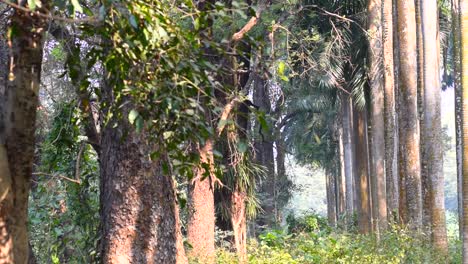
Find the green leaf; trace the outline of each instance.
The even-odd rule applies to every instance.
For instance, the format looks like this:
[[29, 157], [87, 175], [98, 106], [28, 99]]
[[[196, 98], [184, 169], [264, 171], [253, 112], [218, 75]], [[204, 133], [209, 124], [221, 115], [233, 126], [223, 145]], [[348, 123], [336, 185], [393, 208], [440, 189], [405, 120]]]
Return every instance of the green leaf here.
[[129, 20], [129, 21], [133, 28], [134, 27], [136, 30], [138, 27], [138, 23], [135, 16], [134, 15], [130, 15]]
[[241, 141], [237, 143], [237, 147], [239, 152], [244, 153], [248, 150], [248, 145], [243, 141]]
[[75, 12], [78, 12], [83, 13], [83, 9], [79, 3], [78, 0], [71, 0], [71, 3], [73, 7]]
[[41, 4], [40, 0], [29, 0], [27, 1], [29, 8], [30, 9], [34, 11], [36, 8], [36, 6], [40, 7], [41, 5]]
[[134, 124], [136, 119], [139, 115], [138, 111], [137, 111], [134, 109], [132, 109], [129, 114], [128, 117], [130, 124]]
[[137, 132], [141, 132], [143, 128], [144, 122], [143, 118], [140, 116], [139, 115], [135, 121], [136, 130]]
[[286, 63], [285, 65], [284, 61], [280, 61], [278, 64], [278, 73], [280, 76], [284, 76], [285, 71], [286, 67]]

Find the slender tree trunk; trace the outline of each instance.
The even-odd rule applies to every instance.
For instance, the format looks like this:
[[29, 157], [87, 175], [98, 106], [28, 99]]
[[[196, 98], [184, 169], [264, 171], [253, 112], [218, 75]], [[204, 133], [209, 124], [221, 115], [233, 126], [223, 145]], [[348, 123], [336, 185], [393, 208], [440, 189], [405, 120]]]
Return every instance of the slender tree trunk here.
[[406, 200], [399, 203], [406, 202], [406, 206], [407, 212], [401, 212], [404, 222], [410, 223], [411, 228], [421, 229], [422, 214], [421, 179], [420, 152], [420, 146], [417, 95], [417, 60], [415, 6], [413, 1], [398, 0], [397, 4], [398, 10], [398, 31], [400, 59], [400, 90], [399, 127], [400, 153], [399, 157], [400, 175], [400, 191], [405, 191], [404, 195], [399, 195]]
[[[417, 43], [417, 60], [418, 78], [417, 80], [418, 114], [420, 126], [422, 128], [424, 127], [424, 119], [425, 111], [424, 102], [425, 97], [424, 94], [425, 90], [424, 85], [425, 85], [424, 80], [425, 69], [424, 60], [424, 45], [426, 44], [423, 39], [422, 16], [422, 8], [420, 0], [415, 0], [416, 21]], [[431, 202], [429, 190], [430, 188], [430, 183], [426, 153], [425, 154], [425, 149], [422, 144], [420, 148], [421, 172], [421, 191], [423, 206], [422, 213], [422, 225], [427, 233], [431, 232], [430, 210]], [[426, 131], [420, 128], [420, 140], [423, 144]]]
[[463, 259], [463, 263], [468, 263], [468, 0], [460, 0], [460, 23], [461, 57], [461, 71], [462, 98], [463, 116], [462, 120], [463, 128], [463, 193], [463, 238], [462, 243]]
[[333, 227], [336, 227], [337, 220], [336, 207], [336, 190], [335, 181], [333, 173], [331, 173], [327, 171], [326, 174], [326, 185], [327, 207], [327, 214], [329, 225]]
[[382, 55], [382, 1], [380, 0], [370, 0], [368, 7], [369, 39], [370, 52], [369, 50], [370, 75], [371, 102], [372, 144], [371, 175], [373, 212], [377, 235], [378, 236], [380, 231], [384, 231], [387, 227], [386, 183], [385, 174], [385, 136], [384, 113], [384, 92]]
[[461, 71], [461, 64], [460, 57], [461, 59], [460, 32], [460, 23], [459, 0], [452, 0], [452, 29], [453, 51], [453, 73], [454, 79], [455, 101], [455, 114], [456, 148], [457, 181], [457, 188], [459, 228], [459, 238], [462, 239], [463, 220], [462, 213], [463, 210], [462, 187], [463, 172], [462, 167], [463, 160], [462, 131], [462, 100]]
[[444, 180], [443, 171], [443, 149], [441, 119], [441, 94], [439, 64], [439, 55], [438, 12], [436, 0], [430, 1], [421, 1], [422, 31], [424, 46], [423, 54], [424, 60], [424, 109], [423, 122], [424, 126], [422, 130], [426, 131], [422, 144], [426, 167], [425, 174], [428, 183], [426, 193], [428, 199], [426, 210], [430, 220], [431, 233], [434, 246], [443, 253], [447, 255], [448, 251], [445, 217]]
[[353, 114], [354, 118], [355, 140], [356, 148], [355, 152], [356, 154], [356, 169], [355, 178], [357, 202], [356, 206], [357, 208], [358, 226], [360, 233], [366, 234], [371, 231], [371, 215], [369, 191], [369, 181], [368, 158], [369, 160], [367, 141], [367, 113], [366, 109], [361, 110], [355, 109]]
[[203, 147], [198, 149], [201, 164], [196, 169], [195, 178], [188, 187], [188, 204], [187, 239], [191, 246], [189, 254], [196, 259], [205, 263], [213, 263], [215, 260], [215, 240], [214, 236], [215, 226], [214, 188], [213, 178], [215, 178], [213, 148], [213, 140], [207, 139]]
[[[187, 263], [183, 246], [180, 228], [178, 207], [173, 178], [162, 171], [162, 163], [168, 161], [163, 158], [157, 161], [151, 160], [148, 154], [158, 150], [154, 143], [150, 141], [146, 131], [137, 132], [124, 117], [119, 120], [113, 120], [103, 129], [101, 141], [100, 169], [101, 173], [101, 218], [102, 224], [101, 253], [102, 263]], [[130, 109], [130, 104], [127, 103], [122, 116], [127, 117]], [[108, 100], [113, 97], [107, 95]]]
[[235, 246], [239, 259], [240, 263], [245, 263], [247, 260], [247, 242], [246, 210], [246, 206], [245, 201], [247, 197], [246, 193], [238, 188], [237, 188], [232, 192], [231, 199], [231, 220], [234, 236]]
[[[276, 196], [275, 189], [277, 182], [275, 171], [273, 143], [273, 127], [270, 123], [268, 128], [262, 127], [260, 123], [255, 126], [255, 131], [259, 133], [254, 143], [255, 151], [255, 161], [266, 168], [266, 178], [261, 183], [260, 189], [261, 197], [263, 198], [261, 202], [263, 211], [256, 221], [260, 227], [272, 228], [276, 223]], [[254, 81], [253, 102], [262, 111], [268, 115], [271, 111], [270, 97], [269, 92], [269, 87], [263, 78], [257, 74]]]
[[[43, 34], [47, 25], [45, 19], [20, 11], [15, 11], [11, 18], [11, 27], [16, 29], [9, 40], [9, 73], [6, 85], [1, 84], [0, 89], [0, 230], [0, 263], [28, 263], [29, 246], [27, 226], [28, 212], [28, 199], [34, 154], [36, 110], [38, 105], [38, 99], [42, 61]], [[49, 1], [43, 1], [43, 6], [38, 11], [44, 13], [48, 11]], [[4, 77], [7, 72], [0, 72]]]
[[346, 164], [345, 166], [344, 147], [344, 138], [343, 127], [341, 118], [339, 118], [341, 124], [338, 125], [338, 139], [339, 147], [338, 149], [339, 163], [337, 166], [337, 181], [336, 185], [337, 199], [337, 221], [339, 226], [346, 226], [342, 223], [345, 222], [346, 210], [346, 180], [345, 182], [346, 176], [345, 170]]
[[397, 159], [396, 142], [397, 134], [396, 130], [395, 101], [394, 62], [393, 19], [393, 9], [392, 0], [383, 0], [382, 5], [383, 15], [382, 19], [383, 61], [384, 92], [385, 118], [385, 167], [386, 185], [387, 207], [390, 218], [388, 219], [394, 219], [398, 209], [398, 198], [397, 186], [394, 185], [397, 180], [397, 166], [396, 157]]
[[341, 101], [341, 111], [342, 119], [343, 135], [344, 169], [345, 187], [346, 209], [347, 219], [351, 219], [354, 209], [354, 203], [353, 199], [354, 195], [353, 181], [354, 159], [352, 136], [352, 105], [350, 96], [342, 93], [340, 93]]

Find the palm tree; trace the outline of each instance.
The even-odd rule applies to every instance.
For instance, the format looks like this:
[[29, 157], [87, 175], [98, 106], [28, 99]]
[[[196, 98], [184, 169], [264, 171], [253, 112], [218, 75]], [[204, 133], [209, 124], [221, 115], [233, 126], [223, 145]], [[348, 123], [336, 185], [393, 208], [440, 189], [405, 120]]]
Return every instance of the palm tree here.
[[398, 30], [398, 44], [400, 55], [400, 88], [399, 127], [400, 151], [399, 150], [400, 177], [400, 203], [401, 215], [405, 223], [409, 223], [414, 228], [418, 229], [421, 227], [422, 215], [421, 181], [420, 158], [420, 142], [417, 97], [417, 50], [415, 10], [415, 6], [414, 1], [397, 0], [398, 18], [397, 24]]
[[426, 165], [425, 170], [425, 175], [428, 189], [426, 191], [427, 199], [425, 211], [429, 217], [432, 237], [434, 246], [442, 252], [447, 253], [447, 239], [445, 219], [444, 190], [443, 163], [442, 137], [441, 118], [441, 94], [439, 66], [439, 53], [438, 15], [437, 0], [425, 0], [420, 2], [421, 8], [422, 33], [424, 46], [423, 52], [424, 74], [422, 78], [424, 86], [423, 125], [422, 130], [426, 131], [422, 141], [422, 146]]

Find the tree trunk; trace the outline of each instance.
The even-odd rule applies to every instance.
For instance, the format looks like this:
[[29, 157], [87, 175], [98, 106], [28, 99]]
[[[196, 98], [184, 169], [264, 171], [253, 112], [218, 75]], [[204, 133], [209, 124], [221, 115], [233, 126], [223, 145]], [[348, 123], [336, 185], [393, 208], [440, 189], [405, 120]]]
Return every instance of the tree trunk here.
[[463, 117], [462, 121], [463, 127], [463, 193], [463, 238], [462, 243], [463, 259], [463, 263], [468, 263], [468, 0], [460, 0], [460, 23], [461, 57], [461, 74], [462, 96]]
[[345, 169], [346, 165], [345, 166], [344, 147], [344, 136], [342, 122], [341, 118], [339, 118], [341, 124], [338, 125], [338, 140], [339, 146], [338, 150], [339, 162], [337, 166], [337, 179], [336, 184], [337, 200], [336, 205], [337, 203], [337, 221], [339, 226], [347, 226], [342, 224], [345, 222], [346, 208], [346, 183], [345, 179], [346, 179]]
[[383, 0], [382, 2], [383, 8], [382, 27], [383, 35], [382, 33], [383, 65], [384, 88], [385, 124], [385, 167], [386, 185], [387, 207], [390, 218], [388, 219], [395, 219], [395, 215], [398, 209], [398, 199], [397, 186], [395, 186], [395, 182], [397, 182], [397, 161], [396, 140], [397, 136], [396, 129], [395, 103], [394, 60], [393, 22], [393, 9], [392, 0]]
[[459, 239], [462, 239], [463, 220], [462, 213], [463, 209], [462, 200], [462, 186], [463, 172], [462, 168], [463, 158], [462, 154], [463, 149], [462, 142], [463, 142], [462, 135], [462, 97], [461, 74], [461, 63], [460, 26], [459, 0], [452, 0], [452, 20], [453, 60], [454, 67], [453, 68], [455, 99], [455, 114], [456, 148], [457, 181], [458, 214], [459, 226]]
[[[0, 90], [0, 188], [0, 263], [28, 263], [29, 245], [27, 228], [28, 210], [28, 199], [34, 154], [35, 124], [41, 73], [43, 41], [43, 33], [47, 25], [45, 19], [20, 11], [15, 11], [10, 20], [12, 28], [17, 29], [9, 41], [10, 51], [8, 80], [4, 91]], [[38, 11], [46, 13], [49, 6], [48, 1], [44, 1]]]
[[[261, 183], [260, 189], [262, 209], [263, 211], [259, 216], [256, 223], [261, 227], [272, 228], [276, 223], [276, 196], [275, 189], [277, 182], [275, 171], [273, 143], [273, 126], [269, 122], [269, 126], [266, 130], [257, 122], [255, 129], [259, 134], [254, 143], [255, 153], [255, 161], [266, 168], [266, 176]], [[262, 111], [268, 115], [271, 111], [270, 97], [269, 92], [269, 87], [263, 78], [257, 74], [254, 81], [253, 102]]]
[[352, 105], [350, 96], [340, 92], [341, 100], [341, 113], [342, 117], [343, 137], [344, 171], [345, 175], [346, 205], [346, 210], [347, 218], [351, 219], [354, 209], [353, 197], [354, 197], [353, 179], [354, 159], [352, 135]]
[[417, 60], [415, 8], [414, 1], [398, 0], [397, 4], [398, 10], [398, 34], [400, 58], [400, 83], [399, 132], [400, 153], [399, 157], [400, 185], [400, 191], [405, 192], [405, 194], [399, 196], [403, 199], [399, 204], [406, 203], [406, 208], [403, 207], [401, 213], [404, 223], [409, 223], [412, 228], [418, 229], [421, 227], [422, 217], [421, 178], [420, 153], [420, 146], [417, 95]]
[[189, 186], [188, 191], [188, 201], [187, 240], [191, 244], [190, 255], [203, 263], [213, 263], [215, 260], [215, 241], [214, 237], [215, 225], [214, 188], [214, 182], [213, 180], [215, 176], [213, 150], [213, 143], [211, 139], [208, 139], [203, 147], [198, 149], [201, 164], [196, 169], [195, 178]]
[[430, 221], [431, 233], [434, 247], [439, 250], [444, 254], [448, 254], [447, 236], [446, 232], [443, 165], [443, 149], [441, 119], [441, 94], [439, 64], [439, 53], [438, 15], [437, 0], [431, 1], [421, 1], [422, 32], [424, 45], [423, 55], [424, 61], [424, 73], [423, 77], [424, 87], [424, 103], [423, 126], [422, 130], [426, 131], [422, 143], [424, 157], [426, 165], [425, 172], [426, 179], [428, 184], [426, 210]]
[[356, 159], [355, 188], [357, 196], [357, 202], [356, 206], [357, 208], [358, 226], [360, 233], [366, 234], [371, 231], [371, 218], [369, 190], [369, 181], [368, 158], [369, 160], [367, 142], [367, 113], [366, 109], [360, 110], [356, 108], [353, 114], [354, 118], [355, 140], [356, 147], [355, 151], [356, 155], [355, 159]]
[[247, 242], [246, 210], [246, 206], [245, 201], [248, 195], [237, 187], [232, 193], [231, 198], [231, 220], [234, 236], [235, 246], [239, 259], [240, 263], [246, 263], [247, 259]]
[[327, 214], [329, 225], [333, 227], [336, 227], [337, 218], [336, 211], [336, 196], [335, 181], [333, 173], [327, 171], [326, 174], [326, 185], [327, 207]]
[[[422, 8], [420, 0], [415, 0], [416, 23], [417, 41], [417, 60], [418, 78], [417, 80], [418, 114], [420, 126], [422, 128], [424, 127], [424, 98], [424, 91], [425, 93], [424, 84], [424, 76], [425, 72], [424, 57], [424, 47], [422, 17]], [[428, 209], [431, 205], [429, 190], [430, 188], [428, 167], [427, 162], [427, 158], [425, 153], [425, 149], [422, 144], [420, 148], [421, 172], [421, 180], [422, 210], [422, 225], [427, 233], [431, 233], [430, 213]], [[426, 131], [420, 128], [420, 143], [421, 141], [423, 144]]]
[[[101, 218], [102, 224], [101, 253], [102, 263], [187, 263], [185, 256], [180, 228], [178, 207], [175, 190], [174, 182], [171, 175], [161, 169], [164, 162], [169, 162], [165, 160], [152, 161], [148, 154], [158, 150], [154, 143], [150, 141], [146, 131], [136, 132], [125, 118], [124, 118], [117, 121], [113, 120], [103, 129], [101, 141]], [[121, 116], [127, 117], [130, 109], [129, 103]], [[162, 157], [166, 156], [162, 153]]]
[[369, 65], [370, 71], [369, 76], [370, 80], [371, 98], [372, 147], [371, 172], [372, 196], [372, 201], [374, 220], [376, 228], [377, 236], [379, 236], [380, 231], [384, 231], [387, 227], [386, 183], [385, 176], [385, 137], [384, 114], [384, 91], [382, 75], [382, 31], [381, 27], [382, 21], [382, 0], [370, 0], [368, 7], [369, 39]]

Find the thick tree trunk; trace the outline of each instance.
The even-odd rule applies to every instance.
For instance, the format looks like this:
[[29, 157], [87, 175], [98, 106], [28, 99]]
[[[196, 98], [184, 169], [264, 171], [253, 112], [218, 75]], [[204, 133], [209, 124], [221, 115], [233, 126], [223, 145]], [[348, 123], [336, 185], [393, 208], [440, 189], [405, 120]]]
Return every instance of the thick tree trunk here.
[[376, 228], [377, 236], [379, 235], [380, 231], [384, 231], [387, 227], [386, 183], [385, 176], [385, 137], [384, 114], [384, 91], [382, 75], [383, 66], [382, 61], [382, 7], [382, 0], [370, 0], [368, 7], [369, 39], [369, 56], [371, 101], [372, 145], [371, 173], [372, 195], [373, 216]]
[[395, 109], [395, 90], [394, 59], [393, 22], [393, 9], [392, 0], [382, 0], [382, 9], [383, 11], [382, 18], [383, 62], [384, 91], [385, 119], [385, 167], [386, 185], [387, 207], [390, 218], [388, 219], [394, 219], [398, 209], [398, 196], [397, 187], [395, 184], [397, 181], [397, 146], [396, 141], [397, 137]]
[[420, 140], [418, 115], [417, 92], [417, 48], [415, 12], [415, 6], [413, 1], [398, 0], [397, 4], [398, 10], [398, 34], [400, 58], [400, 88], [399, 127], [399, 136], [400, 150], [399, 154], [400, 187], [400, 191], [405, 193], [399, 195], [403, 200], [399, 204], [406, 203], [406, 208], [402, 207], [401, 215], [403, 219], [404, 223], [409, 223], [412, 228], [421, 228], [422, 216], [421, 177], [420, 154]]
[[215, 173], [214, 168], [213, 145], [212, 140], [208, 139], [203, 147], [198, 149], [201, 163], [196, 169], [194, 181], [189, 185], [188, 192], [188, 203], [187, 238], [192, 247], [190, 250], [190, 255], [203, 263], [213, 263], [215, 259], [215, 241], [214, 237], [215, 225], [214, 188], [214, 183]]
[[341, 113], [342, 117], [343, 137], [343, 144], [344, 164], [345, 184], [346, 212], [347, 218], [351, 219], [354, 211], [354, 204], [353, 200], [354, 194], [353, 181], [354, 159], [352, 134], [352, 105], [350, 96], [340, 92], [341, 102]]
[[468, 0], [460, 0], [460, 23], [461, 57], [461, 71], [462, 98], [463, 116], [462, 120], [463, 128], [463, 193], [463, 238], [462, 243], [463, 259], [463, 263], [468, 263]]
[[356, 147], [355, 151], [356, 155], [355, 185], [355, 189], [357, 198], [357, 205], [356, 203], [358, 222], [358, 226], [360, 233], [366, 234], [371, 231], [371, 216], [369, 190], [369, 176], [368, 161], [369, 157], [368, 153], [367, 124], [367, 113], [366, 109], [360, 110], [356, 108], [353, 114], [354, 118], [355, 140]]
[[426, 168], [425, 173], [428, 188], [426, 191], [427, 201], [425, 210], [429, 216], [432, 238], [434, 247], [446, 255], [448, 251], [445, 217], [444, 180], [443, 171], [443, 149], [441, 119], [441, 94], [439, 64], [439, 47], [438, 14], [437, 1], [433, 1], [421, 1], [422, 32], [424, 45], [423, 55], [424, 63], [424, 74], [423, 78], [424, 86], [424, 100], [423, 129], [425, 132], [422, 144]]
[[[162, 165], [166, 160], [153, 161], [148, 154], [158, 150], [154, 143], [150, 141], [146, 131], [136, 132], [126, 119], [117, 120], [117, 127], [113, 126], [116, 121], [110, 122], [103, 130], [101, 141], [101, 218], [102, 224], [101, 253], [102, 263], [186, 263], [180, 228], [178, 207], [173, 178], [162, 171]], [[129, 109], [128, 104], [122, 116], [127, 117]], [[164, 153], [160, 156], [164, 157]]]
[[[11, 27], [17, 29], [9, 41], [10, 45], [9, 73], [5, 91], [0, 90], [0, 207], [0, 263], [28, 263], [29, 245], [27, 228], [28, 210], [28, 199], [34, 154], [34, 147], [36, 112], [38, 101], [42, 60], [43, 36], [46, 24], [44, 19], [21, 11], [16, 11], [11, 18]], [[45, 1], [39, 12], [47, 12], [49, 3]], [[7, 72], [0, 72], [4, 77]]]

